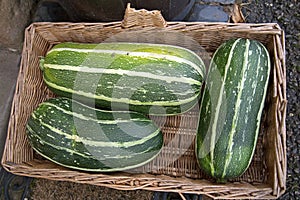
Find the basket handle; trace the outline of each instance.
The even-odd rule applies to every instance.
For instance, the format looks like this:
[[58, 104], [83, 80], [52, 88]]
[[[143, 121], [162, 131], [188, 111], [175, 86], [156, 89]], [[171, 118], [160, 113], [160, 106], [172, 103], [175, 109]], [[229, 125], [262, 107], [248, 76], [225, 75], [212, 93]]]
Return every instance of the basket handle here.
[[167, 23], [161, 14], [161, 12], [157, 10], [148, 11], [148, 10], [143, 9], [137, 10], [133, 8], [130, 7], [130, 3], [128, 3], [125, 12], [124, 18], [121, 25], [123, 28], [142, 27], [161, 27], [159, 28], [166, 27], [167, 25]]

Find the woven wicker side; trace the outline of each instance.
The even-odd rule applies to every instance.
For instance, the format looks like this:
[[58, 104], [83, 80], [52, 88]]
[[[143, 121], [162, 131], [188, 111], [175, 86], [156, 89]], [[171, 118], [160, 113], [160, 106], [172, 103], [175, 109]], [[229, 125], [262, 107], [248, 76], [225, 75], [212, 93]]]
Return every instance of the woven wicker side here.
[[257, 199], [261, 198], [268, 199], [275, 199], [275, 196], [271, 196], [272, 190], [267, 184], [257, 184], [249, 183], [245, 181], [241, 182], [232, 182], [225, 184], [215, 184], [209, 180], [201, 179], [191, 179], [183, 177], [174, 178], [169, 176], [162, 175], [142, 174], [124, 173], [126, 172], [118, 173], [114, 173], [109, 175], [105, 174], [92, 174], [69, 170], [65, 168], [56, 165], [48, 161], [43, 161], [35, 159], [17, 167], [13, 167], [13, 172], [19, 175], [28, 176], [29, 173], [31, 177], [42, 178], [59, 181], [60, 180], [107, 187], [120, 190], [131, 190], [142, 189], [152, 191], [164, 191], [182, 193], [205, 194], [205, 195], [215, 199]]
[[39, 56], [42, 56], [47, 50], [49, 45], [47, 41], [43, 38], [36, 35], [32, 34], [34, 30], [31, 26], [25, 32], [25, 39], [23, 51], [22, 55], [22, 59], [15, 93], [12, 105], [11, 116], [8, 127], [9, 127], [7, 139], [6, 146], [9, 150], [4, 152], [3, 159], [17, 164], [33, 159], [33, 153], [25, 135], [25, 127], [29, 116], [28, 113], [32, 112], [35, 107], [39, 103], [43, 100], [41, 93], [47, 93], [47, 89], [40, 80], [41, 73], [39, 69], [35, 67], [27, 67], [30, 66], [39, 66]]
[[287, 166], [286, 159], [286, 126], [285, 122], [287, 105], [286, 88], [286, 82], [285, 59], [285, 48], [284, 33], [282, 33], [281, 39], [277, 34], [273, 38], [273, 50], [272, 55], [274, 56], [273, 69], [271, 76], [273, 77], [273, 81], [269, 90], [268, 100], [269, 104], [267, 112], [268, 114], [267, 124], [268, 124], [266, 133], [263, 138], [265, 147], [264, 149], [266, 153], [266, 163], [268, 167], [269, 171], [269, 176], [268, 182], [273, 188], [273, 195], [279, 195], [283, 193], [286, 187], [286, 170]]
[[161, 14], [161, 12], [157, 10], [149, 11], [148, 11], [144, 9], [139, 10], [135, 10], [135, 9], [130, 7], [130, 3], [128, 3], [127, 6], [125, 13], [124, 18], [121, 25], [123, 28], [138, 27], [152, 27], [150, 26], [159, 27], [166, 27], [167, 25], [166, 21], [164, 19]]
[[114, 173], [110, 174], [92, 173], [85, 173], [61, 167], [48, 161], [33, 153], [27, 141], [25, 130], [25, 124], [31, 112], [40, 102], [53, 96], [44, 84], [39, 66], [39, 56], [44, 56], [53, 44], [67, 41], [82, 42], [91, 42], [95, 43], [109, 40], [112, 36], [127, 31], [146, 30], [153, 30], [157, 31], [157, 27], [132, 27], [124, 29], [121, 22], [108, 23], [37, 23], [30, 26], [26, 31], [22, 61], [11, 115], [7, 140], [2, 161], [3, 166], [13, 173], [27, 176], [99, 185], [122, 190], [144, 189], [155, 191], [167, 191], [171, 192], [204, 194], [213, 198], [242, 199], [275, 198], [284, 192], [286, 172], [285, 135], [286, 90], [285, 79], [284, 36], [282, 30], [275, 24], [240, 24], [218, 23], [199, 23], [169, 22], [166, 27], [159, 30], [181, 33], [192, 38], [200, 44], [206, 51], [208, 55], [212, 55], [219, 45], [226, 40], [235, 37], [245, 37], [259, 40], [267, 46], [272, 58], [272, 72], [268, 89], [268, 96], [264, 112], [264, 116], [254, 157], [248, 170], [240, 177], [224, 185], [219, 185], [212, 182], [210, 178], [203, 174], [199, 168], [194, 153], [194, 141], [197, 125], [197, 108], [182, 115], [165, 118], [159, 117], [154, 117], [155, 122], [162, 127], [165, 141], [165, 145], [160, 155], [150, 163], [129, 173]]

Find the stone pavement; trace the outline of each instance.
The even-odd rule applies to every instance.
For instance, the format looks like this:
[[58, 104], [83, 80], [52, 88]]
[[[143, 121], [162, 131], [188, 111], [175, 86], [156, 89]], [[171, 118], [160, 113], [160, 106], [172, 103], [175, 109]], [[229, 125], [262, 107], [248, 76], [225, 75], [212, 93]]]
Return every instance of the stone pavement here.
[[11, 103], [15, 88], [16, 81], [17, 79], [17, 75], [19, 67], [18, 67], [20, 59], [20, 53], [14, 50], [6, 48], [0, 48], [0, 62], [1, 60], [0, 69], [0, 104], [0, 114], [1, 112], [0, 119], [0, 154], [2, 158], [3, 144], [4, 146], [6, 136], [8, 119], [9, 119], [10, 109]]
[[22, 1], [14, 0], [0, 0], [0, 14], [1, 12], [0, 25], [1, 29], [0, 30], [0, 155], [0, 159], [2, 156], [3, 146], [5, 142], [7, 126], [12, 98], [14, 93], [15, 85], [19, 68], [19, 64], [21, 56], [21, 52], [24, 34], [24, 28], [30, 24], [31, 20], [32, 11], [35, 9], [37, 2], [36, 0], [26, 0]]

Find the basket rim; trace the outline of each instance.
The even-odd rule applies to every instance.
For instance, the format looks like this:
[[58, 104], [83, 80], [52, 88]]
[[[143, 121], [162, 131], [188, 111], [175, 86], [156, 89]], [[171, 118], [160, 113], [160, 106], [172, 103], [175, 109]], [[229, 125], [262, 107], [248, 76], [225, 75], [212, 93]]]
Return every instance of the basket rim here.
[[[253, 31], [255, 28], [259, 27], [266, 28], [266, 30], [275, 29], [273, 30], [278, 30], [281, 32], [277, 32], [281, 34], [283, 30], [278, 23], [273, 22], [263, 23], [251, 23], [245, 22], [241, 23], [221, 22], [194, 22], [174, 21], [167, 21], [167, 26], [162, 28], [167, 28], [172, 25], [178, 24], [183, 25], [197, 25], [216, 26], [221, 25], [229, 27], [236, 27], [237, 29], [241, 28], [245, 28]], [[114, 21], [112, 22], [34, 22], [28, 25], [27, 28], [32, 27], [36, 27], [48, 25], [52, 26], [59, 25], [76, 25], [85, 26], [106, 25], [115, 25], [113, 24], [119, 25], [123, 22], [121, 21]], [[122, 28], [125, 30], [128, 28]]]

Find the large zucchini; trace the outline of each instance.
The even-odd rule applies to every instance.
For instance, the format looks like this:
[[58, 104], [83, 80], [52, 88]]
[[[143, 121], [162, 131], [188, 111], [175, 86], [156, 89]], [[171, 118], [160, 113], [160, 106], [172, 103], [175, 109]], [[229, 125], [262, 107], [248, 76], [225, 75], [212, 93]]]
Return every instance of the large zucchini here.
[[162, 134], [159, 128], [153, 124], [151, 120], [139, 113], [128, 111], [105, 111], [92, 108], [67, 98], [54, 98], [41, 103], [38, 107], [31, 115], [26, 126], [29, 140], [33, 149], [46, 158], [56, 163], [70, 168], [87, 171], [98, 171], [105, 172], [125, 170], [137, 167], [143, 165], [153, 159], [161, 150], [163, 143], [163, 139]]
[[47, 53], [46, 57], [41, 60], [41, 67], [43, 71], [43, 77], [45, 82], [52, 91], [61, 96], [70, 97], [88, 103], [94, 104], [102, 108], [114, 110], [130, 110], [152, 115], [173, 115], [185, 112], [190, 109], [197, 103], [203, 78], [205, 72], [205, 68], [201, 58], [191, 51], [187, 49], [175, 46], [158, 44], [124, 43], [109, 43], [91, 44], [69, 43], [62, 43], [55, 46]]
[[256, 145], [267, 88], [270, 70], [270, 58], [267, 50], [260, 42], [252, 40], [239, 38], [230, 40], [221, 45], [214, 54], [208, 73], [203, 96], [201, 101], [199, 127], [198, 128], [196, 143], [196, 152], [199, 163], [204, 172], [215, 178], [220, 182], [224, 182], [227, 179], [238, 177], [247, 169], [252, 159]]

